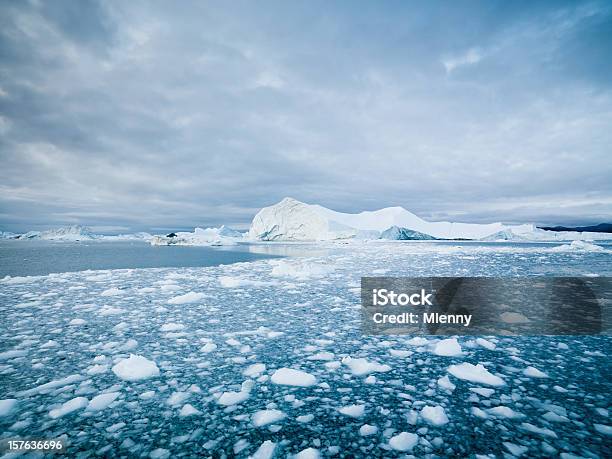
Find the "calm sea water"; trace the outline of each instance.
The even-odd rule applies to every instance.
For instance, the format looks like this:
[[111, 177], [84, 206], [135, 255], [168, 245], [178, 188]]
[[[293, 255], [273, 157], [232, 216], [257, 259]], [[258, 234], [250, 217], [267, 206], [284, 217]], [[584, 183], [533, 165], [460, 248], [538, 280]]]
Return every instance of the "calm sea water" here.
[[69, 272], [88, 270], [132, 268], [183, 267], [198, 267], [213, 266], [271, 258], [278, 256], [270, 253], [255, 253], [248, 250], [247, 246], [215, 247], [169, 246], [152, 246], [148, 243], [135, 241], [89, 242], [18, 241], [0, 241], [0, 278], [7, 275], [14, 276], [45, 275], [50, 273]]

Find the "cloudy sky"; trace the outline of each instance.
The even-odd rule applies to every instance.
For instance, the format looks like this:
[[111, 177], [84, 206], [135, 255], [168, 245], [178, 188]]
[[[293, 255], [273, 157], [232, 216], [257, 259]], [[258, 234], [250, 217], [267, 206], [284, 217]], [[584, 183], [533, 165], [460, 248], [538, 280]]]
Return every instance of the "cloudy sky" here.
[[478, 222], [592, 223], [612, 220], [612, 2], [324, 2], [207, 2], [69, 1], [1, 1], [0, 7], [0, 229], [18, 231], [78, 223], [103, 231], [151, 230], [156, 231], [224, 223], [244, 228], [258, 209], [288, 196], [347, 212], [400, 205], [427, 219]]

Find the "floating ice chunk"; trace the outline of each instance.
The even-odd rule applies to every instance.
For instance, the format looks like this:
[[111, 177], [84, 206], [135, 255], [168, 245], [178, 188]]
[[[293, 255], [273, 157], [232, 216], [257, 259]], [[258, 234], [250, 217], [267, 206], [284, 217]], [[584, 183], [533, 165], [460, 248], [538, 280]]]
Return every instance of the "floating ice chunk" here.
[[535, 434], [546, 437], [557, 438], [557, 434], [553, 431], [545, 428], [541, 428], [529, 423], [524, 422], [519, 425], [522, 429]]
[[303, 423], [307, 423], [311, 422], [314, 418], [314, 416], [313, 414], [310, 414], [306, 415], [298, 416], [296, 419], [297, 422]]
[[124, 292], [123, 291], [117, 288], [113, 287], [103, 291], [100, 295], [105, 297], [112, 296], [120, 295]]
[[250, 397], [250, 391], [253, 386], [245, 381], [242, 385], [241, 390], [237, 392], [233, 391], [223, 392], [219, 399], [217, 401], [218, 404], [225, 406], [230, 406], [235, 405], [241, 403], [246, 400]]
[[280, 368], [274, 372], [271, 378], [272, 383], [280, 385], [284, 385], [306, 387], [312, 386], [316, 384], [316, 378], [311, 374], [298, 370], [287, 368]]
[[363, 405], [350, 405], [342, 407], [337, 410], [342, 414], [350, 417], [357, 418], [363, 416], [365, 412], [365, 405], [361, 404]]
[[471, 412], [473, 415], [482, 419], [486, 419], [488, 418], [488, 414], [479, 408], [477, 407], [472, 407], [471, 410]]
[[444, 409], [442, 406], [426, 406], [421, 409], [420, 415], [426, 422], [434, 426], [440, 426], [448, 423], [449, 421]]
[[286, 414], [280, 410], [272, 409], [267, 410], [260, 410], [253, 414], [251, 419], [254, 426], [256, 427], [260, 427], [280, 421], [286, 418]]
[[182, 330], [186, 327], [182, 324], [170, 322], [166, 323], [160, 327], [161, 332], [166, 332]]
[[128, 359], [123, 359], [113, 366], [112, 370], [118, 378], [128, 381], [136, 381], [158, 376], [160, 372], [156, 364], [152, 361], [142, 356], [131, 354]]
[[269, 440], [265, 440], [260, 446], [254, 454], [249, 457], [249, 459], [272, 459], [274, 455], [276, 447], [276, 444]]
[[550, 411], [541, 416], [545, 419], [550, 422], [569, 422], [569, 420], [567, 417], [563, 416], [551, 411]]
[[358, 376], [365, 376], [371, 373], [378, 372], [387, 372], [391, 370], [390, 366], [384, 364], [380, 364], [376, 362], [369, 361], [364, 358], [356, 358], [346, 357], [341, 360], [343, 364], [349, 367], [353, 375]]
[[612, 436], [612, 426], [601, 424], [594, 424], [594, 429], [599, 433], [608, 436]]
[[155, 391], [147, 391], [139, 395], [139, 398], [145, 400], [147, 400], [153, 398], [155, 395]]
[[495, 350], [496, 346], [495, 344], [483, 338], [477, 338], [476, 341], [477, 344], [484, 348], [485, 348], [489, 350]]
[[520, 419], [526, 416], [515, 411], [509, 407], [505, 406], [499, 406], [485, 410], [491, 415], [499, 418], [514, 419]]
[[442, 388], [451, 392], [455, 390], [456, 386], [452, 383], [448, 377], [448, 375], [445, 375], [445, 376], [438, 379], [437, 382], [438, 386]]
[[470, 388], [469, 390], [480, 395], [484, 397], [489, 397], [495, 392], [493, 389], [487, 388]]
[[314, 354], [308, 357], [307, 360], [320, 361], [330, 361], [334, 359], [334, 354], [329, 352], [322, 352]]
[[528, 448], [523, 446], [517, 445], [513, 443], [507, 442], [503, 442], [503, 446], [513, 455], [517, 457], [519, 457], [526, 453], [528, 450]]
[[105, 409], [119, 397], [120, 393], [118, 392], [110, 392], [108, 393], [104, 393], [96, 396], [89, 402], [87, 406], [86, 411], [100, 411]]
[[526, 376], [536, 378], [547, 378], [548, 376], [547, 374], [541, 371], [534, 367], [530, 366], [523, 370], [523, 374]]
[[207, 343], [207, 344], [203, 346], [200, 350], [200, 352], [207, 353], [213, 352], [213, 351], [217, 349], [217, 345], [213, 343]]
[[321, 455], [319, 450], [311, 447], [303, 450], [298, 453], [292, 458], [296, 459], [320, 459]]
[[402, 350], [390, 349], [389, 351], [390, 355], [391, 355], [395, 357], [404, 358], [408, 357], [413, 354], [413, 352], [408, 350]]
[[78, 382], [79, 382], [85, 379], [85, 377], [81, 375], [77, 374], [73, 374], [60, 379], [54, 380], [36, 387], [19, 393], [18, 395], [23, 396], [29, 396], [34, 395], [38, 393], [44, 393], [50, 390], [54, 389]]
[[15, 399], [2, 399], [4, 400], [0, 400], [0, 417], [4, 417], [9, 415], [14, 411], [18, 404], [18, 401]]
[[87, 369], [87, 374], [91, 376], [98, 375], [100, 375], [107, 372], [108, 370], [108, 365], [93, 365]]
[[88, 322], [83, 319], [77, 318], [73, 319], [69, 322], [69, 325], [76, 326], [84, 325]]
[[182, 295], [176, 296], [168, 300], [168, 304], [177, 305], [188, 304], [195, 303], [203, 299], [206, 295], [202, 293], [193, 292], [189, 292]]
[[255, 364], [250, 365], [241, 373], [245, 376], [250, 377], [255, 377], [259, 375], [265, 371], [266, 369], [266, 365], [261, 363], [257, 363]]
[[181, 404], [190, 397], [191, 394], [189, 392], [185, 392], [179, 391], [180, 392], [175, 392], [167, 399], [166, 403], [171, 406], [177, 406]]
[[21, 357], [27, 355], [27, 350], [11, 350], [0, 353], [0, 361], [7, 360], [14, 358]]
[[447, 356], [451, 357], [464, 355], [463, 354], [461, 347], [456, 338], [449, 338], [437, 342], [434, 348], [434, 354], [441, 356]]
[[99, 311], [99, 315], [104, 316], [116, 315], [121, 314], [125, 312], [123, 309], [110, 306], [103, 306]]
[[170, 457], [170, 451], [166, 449], [162, 448], [158, 448], [150, 452], [149, 457], [152, 459], [166, 459]]
[[88, 404], [88, 399], [84, 397], [76, 397], [62, 404], [59, 408], [53, 409], [49, 412], [49, 416], [54, 419], [64, 416], [70, 413], [80, 409], [85, 408]]
[[179, 413], [180, 418], [181, 417], [186, 417], [200, 415], [201, 411], [198, 410], [190, 404], [185, 404], [181, 409]]
[[417, 434], [406, 432], [401, 432], [401, 433], [390, 438], [389, 445], [392, 449], [403, 452], [407, 451], [412, 450], [417, 443], [419, 438]]
[[378, 431], [378, 427], [371, 425], [367, 424], [365, 424], [361, 426], [359, 430], [359, 434], [362, 436], [368, 436], [376, 434]]
[[466, 362], [458, 365], [452, 365], [448, 368], [448, 372], [457, 378], [473, 382], [494, 386], [503, 386], [505, 383], [503, 379], [490, 373], [482, 364], [474, 365]]

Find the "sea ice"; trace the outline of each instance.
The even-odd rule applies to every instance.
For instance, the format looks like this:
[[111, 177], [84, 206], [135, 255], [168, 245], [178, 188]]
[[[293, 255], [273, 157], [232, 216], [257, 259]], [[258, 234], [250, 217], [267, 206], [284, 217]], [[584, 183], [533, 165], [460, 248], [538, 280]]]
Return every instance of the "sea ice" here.
[[253, 414], [251, 419], [254, 426], [256, 427], [260, 427], [280, 421], [286, 418], [286, 414], [279, 410], [273, 409], [268, 410], [262, 410], [257, 412]]
[[420, 416], [428, 423], [435, 426], [440, 426], [445, 424], [449, 422], [448, 418], [443, 407], [439, 406], [424, 406], [420, 412]]
[[363, 416], [365, 412], [365, 405], [350, 405], [339, 408], [338, 411], [342, 414], [351, 417], [357, 418]]
[[255, 452], [249, 459], [272, 459], [274, 455], [276, 447], [275, 443], [269, 440], [265, 440]]
[[316, 378], [311, 374], [298, 370], [287, 368], [280, 368], [274, 372], [271, 378], [272, 383], [282, 385], [308, 387], [316, 384]]
[[104, 393], [96, 396], [89, 402], [87, 406], [86, 411], [100, 411], [105, 409], [119, 397], [120, 393], [118, 392], [110, 392], [108, 393]]
[[547, 374], [541, 371], [534, 367], [530, 366], [523, 370], [523, 374], [526, 376], [536, 378], [547, 378], [548, 376]]
[[202, 293], [193, 292], [189, 292], [182, 295], [176, 296], [168, 300], [168, 304], [174, 305], [189, 304], [198, 302], [207, 296]]
[[412, 450], [417, 443], [419, 438], [417, 434], [406, 432], [402, 432], [399, 434], [394, 436], [389, 439], [389, 446], [394, 450], [403, 452], [407, 451]]
[[391, 367], [385, 364], [380, 364], [376, 362], [369, 361], [363, 358], [356, 358], [346, 357], [341, 360], [343, 364], [349, 367], [353, 375], [358, 376], [365, 376], [371, 373], [378, 372], [387, 372], [391, 370]]
[[136, 381], [151, 378], [159, 375], [159, 370], [156, 363], [142, 356], [131, 354], [128, 359], [123, 359], [112, 367], [112, 371], [121, 379], [128, 381]]
[[461, 347], [456, 338], [450, 338], [439, 341], [435, 345], [433, 353], [440, 356], [447, 356], [452, 357], [459, 356], [463, 355]]
[[376, 434], [378, 432], [378, 428], [375, 426], [367, 424], [365, 424], [361, 426], [359, 430], [359, 434], [362, 436], [368, 436]]
[[76, 397], [64, 403], [58, 408], [53, 409], [49, 411], [49, 416], [54, 419], [64, 416], [74, 411], [84, 408], [88, 405], [88, 399], [84, 397]]
[[452, 365], [448, 368], [448, 372], [457, 378], [473, 382], [494, 386], [502, 386], [505, 384], [504, 380], [499, 377], [492, 374], [481, 364], [475, 365], [465, 362], [458, 365]]

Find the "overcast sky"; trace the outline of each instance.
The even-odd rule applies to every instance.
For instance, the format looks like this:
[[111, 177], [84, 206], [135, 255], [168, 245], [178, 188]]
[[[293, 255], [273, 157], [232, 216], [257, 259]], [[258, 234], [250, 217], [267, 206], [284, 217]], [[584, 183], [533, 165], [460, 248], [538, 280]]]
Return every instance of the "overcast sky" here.
[[258, 209], [288, 196], [348, 212], [400, 205], [427, 219], [479, 222], [593, 223], [612, 220], [612, 2], [373, 2], [281, 1], [277, 2], [65, 1], [1, 1], [0, 11], [0, 229], [17, 231], [80, 223], [101, 231], [164, 230], [222, 224], [245, 228]]

